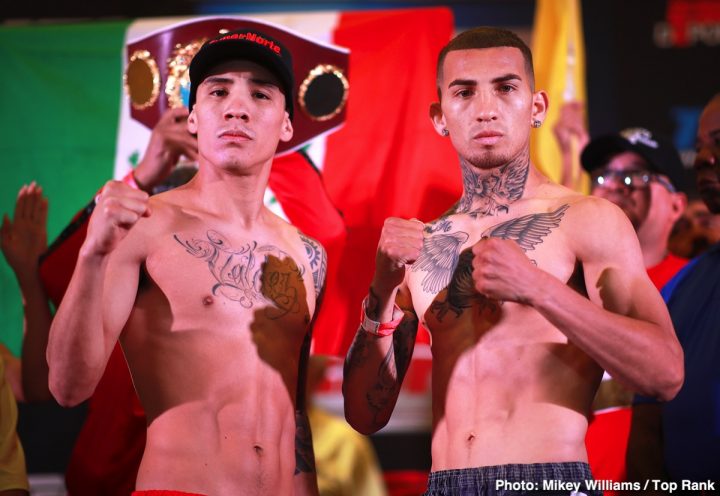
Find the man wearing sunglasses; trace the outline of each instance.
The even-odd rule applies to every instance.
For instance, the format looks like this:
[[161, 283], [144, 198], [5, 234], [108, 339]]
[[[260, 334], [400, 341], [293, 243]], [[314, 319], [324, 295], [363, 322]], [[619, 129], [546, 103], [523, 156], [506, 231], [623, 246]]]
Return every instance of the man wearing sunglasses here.
[[[687, 203], [686, 195], [680, 191], [684, 184], [684, 171], [678, 152], [670, 142], [642, 128], [630, 128], [618, 133], [599, 137], [591, 141], [582, 152], [581, 163], [591, 176], [591, 194], [611, 201], [626, 213], [637, 233], [645, 265], [651, 280], [659, 290], [688, 261], [669, 252], [668, 242], [673, 226], [683, 213]], [[594, 476], [598, 479], [626, 481], [626, 453], [632, 417], [632, 394], [606, 374], [597, 392], [593, 406], [593, 414], [586, 439], [589, 461]]]

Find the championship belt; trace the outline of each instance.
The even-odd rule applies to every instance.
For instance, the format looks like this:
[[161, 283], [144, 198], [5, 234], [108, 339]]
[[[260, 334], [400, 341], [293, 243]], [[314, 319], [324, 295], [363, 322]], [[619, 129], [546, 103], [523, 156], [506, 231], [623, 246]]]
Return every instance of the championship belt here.
[[244, 28], [257, 29], [281, 41], [292, 54], [295, 85], [292, 96], [296, 110], [293, 120], [294, 135], [290, 142], [279, 142], [277, 154], [283, 154], [298, 149], [314, 138], [337, 129], [345, 120], [345, 108], [349, 91], [348, 73], [349, 50], [316, 41], [282, 26], [244, 17], [210, 17], [169, 24], [140, 38], [126, 41], [126, 65], [124, 69], [124, 87], [128, 98], [130, 117], [151, 130], [166, 109], [187, 105], [190, 90], [189, 64], [204, 42], [222, 33]]

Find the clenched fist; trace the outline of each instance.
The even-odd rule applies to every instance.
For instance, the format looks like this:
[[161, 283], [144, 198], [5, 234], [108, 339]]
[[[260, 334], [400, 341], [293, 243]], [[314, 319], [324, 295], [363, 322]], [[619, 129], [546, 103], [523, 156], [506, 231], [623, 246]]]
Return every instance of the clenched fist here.
[[424, 224], [420, 221], [415, 219], [409, 220], [391, 217], [385, 220], [381, 234], [376, 256], [376, 270], [373, 282], [373, 287], [381, 291], [392, 291], [401, 284], [404, 278], [406, 265], [414, 263], [420, 255], [423, 245], [423, 236]]
[[475, 289], [481, 294], [493, 299], [523, 303], [529, 303], [529, 290], [535, 287], [535, 278], [540, 270], [532, 263], [523, 250], [515, 241], [497, 238], [483, 238], [472, 247], [473, 260], [472, 265], [472, 278]]
[[87, 237], [81, 253], [88, 255], [106, 255], [113, 251], [139, 219], [150, 215], [148, 203], [149, 196], [146, 192], [132, 188], [126, 184], [118, 181], [108, 181], [96, 201], [96, 206], [89, 223]]

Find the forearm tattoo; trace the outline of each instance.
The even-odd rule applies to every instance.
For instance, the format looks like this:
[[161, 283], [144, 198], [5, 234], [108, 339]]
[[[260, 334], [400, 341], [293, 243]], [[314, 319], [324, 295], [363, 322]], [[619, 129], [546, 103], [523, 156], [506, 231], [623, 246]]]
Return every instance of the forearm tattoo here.
[[174, 239], [185, 248], [188, 253], [205, 261], [211, 274], [216, 281], [212, 288], [212, 293], [239, 303], [243, 308], [251, 308], [259, 302], [272, 303], [264, 310], [267, 318], [278, 319], [290, 313], [298, 313], [304, 306], [305, 290], [303, 280], [304, 271], [287, 253], [272, 245], [259, 245], [255, 241], [249, 242], [237, 249], [231, 247], [225, 237], [217, 231], [211, 230], [206, 232], [207, 240], [196, 239], [184, 240], [174, 234]]
[[[357, 331], [348, 353], [344, 366], [344, 373], [347, 373], [350, 369], [358, 367], [366, 362], [369, 354], [369, 350], [370, 342], [375, 339], [369, 334], [363, 331], [361, 327]], [[378, 316], [378, 309], [379, 303], [375, 294], [370, 287], [366, 308], [365, 310], [369, 318], [377, 320]]]
[[311, 238], [299, 233], [301, 239], [305, 248], [311, 271], [312, 271], [314, 287], [315, 288], [316, 298], [319, 296], [325, 281], [327, 270], [327, 256], [325, 251], [320, 244]]
[[[413, 310], [403, 308], [404, 316], [394, 333], [390, 347], [378, 368], [377, 380], [366, 397], [368, 405], [373, 414], [375, 423], [379, 424], [379, 418], [390, 404], [396, 398], [410, 363], [411, 358], [418, 327], [418, 319]], [[359, 368], [366, 364], [369, 358], [371, 345], [377, 338], [359, 328], [351, 345], [344, 366], [344, 377], [348, 376], [354, 368]], [[377, 318], [379, 303], [375, 294], [370, 288], [366, 310], [369, 318]]]
[[396, 400], [404, 378], [409, 366], [418, 326], [418, 320], [414, 313], [406, 310], [402, 321], [394, 333], [392, 343], [386, 355], [378, 368], [378, 379], [367, 396], [368, 405], [374, 413], [374, 420], [376, 424], [380, 423], [380, 418], [385, 413], [388, 406]]
[[296, 465], [294, 473], [296, 475], [300, 473], [314, 473], [316, 470], [311, 431], [308, 417], [305, 411], [297, 410], [295, 414], [296, 425], [295, 444]]

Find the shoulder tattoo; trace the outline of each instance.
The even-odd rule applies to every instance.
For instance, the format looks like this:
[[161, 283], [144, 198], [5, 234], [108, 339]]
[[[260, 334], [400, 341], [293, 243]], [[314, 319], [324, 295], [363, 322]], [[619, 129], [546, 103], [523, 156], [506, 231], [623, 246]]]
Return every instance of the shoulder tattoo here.
[[314, 288], [315, 288], [316, 298], [319, 297], [325, 282], [327, 271], [327, 255], [325, 249], [315, 240], [306, 236], [298, 231], [300, 237], [305, 248], [307, 258], [312, 272]]

